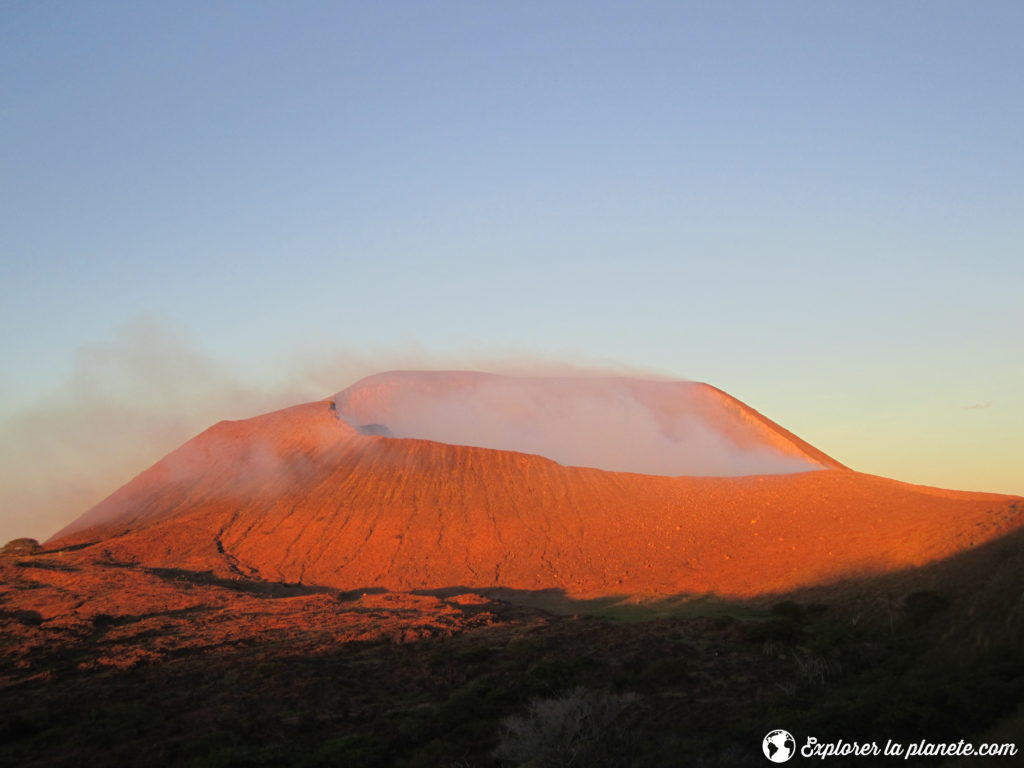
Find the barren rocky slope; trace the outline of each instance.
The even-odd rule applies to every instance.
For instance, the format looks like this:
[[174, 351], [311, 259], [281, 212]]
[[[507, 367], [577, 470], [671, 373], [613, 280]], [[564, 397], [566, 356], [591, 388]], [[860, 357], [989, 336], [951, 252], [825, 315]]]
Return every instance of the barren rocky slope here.
[[[337, 414], [369, 409], [367, 391], [380, 400], [390, 397], [386, 388], [357, 389], [356, 396], [301, 405], [248, 420], [218, 423], [134, 479], [48, 543], [51, 548], [89, 543], [117, 562], [212, 571], [219, 575], [355, 589], [375, 587], [401, 590], [458, 586], [527, 589], [559, 588], [574, 596], [622, 593], [712, 593], [723, 596], [750, 596], [783, 591], [930, 563], [1018, 528], [1024, 521], [1014, 497], [919, 487], [838, 468], [785, 474], [732, 477], [669, 477], [565, 466], [538, 455], [362, 433]], [[713, 402], [742, 418], [715, 416], [722, 424], [755, 424], [732, 441], [774, 440], [823, 466], [838, 465], [750, 410], [715, 396]]]

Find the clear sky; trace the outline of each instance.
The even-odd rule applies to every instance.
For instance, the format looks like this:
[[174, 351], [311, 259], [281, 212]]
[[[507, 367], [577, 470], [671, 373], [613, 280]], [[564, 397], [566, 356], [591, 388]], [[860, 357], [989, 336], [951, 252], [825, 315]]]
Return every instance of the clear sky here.
[[[943, 487], [1024, 493], [1024, 4], [1017, 2], [202, 2], [2, 2], [0, 8], [0, 453], [3, 465], [0, 534], [44, 536], [211, 420], [240, 416], [300, 390], [322, 397], [352, 382], [334, 379], [373, 360], [397, 364], [525, 358], [631, 368], [715, 383], [855, 469]], [[73, 493], [59, 477], [87, 470], [100, 480]], [[140, 438], [139, 421], [163, 425]]]

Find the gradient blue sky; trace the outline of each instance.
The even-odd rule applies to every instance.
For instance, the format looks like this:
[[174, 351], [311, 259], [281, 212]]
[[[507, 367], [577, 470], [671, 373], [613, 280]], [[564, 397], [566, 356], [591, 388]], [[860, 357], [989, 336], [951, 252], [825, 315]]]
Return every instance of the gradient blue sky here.
[[1024, 493], [1024, 51], [1024, 5], [1017, 2], [520, 2], [120, 2], [6, 2], [0, 2], [0, 361], [0, 416], [17, 421], [64, 396], [82, 355], [140, 323], [159, 326], [243, 379], [279, 379], [291, 353], [346, 349], [395, 357], [410, 346], [439, 361], [514, 353], [600, 364], [614, 363], [713, 382], [857, 469], [935, 485]]

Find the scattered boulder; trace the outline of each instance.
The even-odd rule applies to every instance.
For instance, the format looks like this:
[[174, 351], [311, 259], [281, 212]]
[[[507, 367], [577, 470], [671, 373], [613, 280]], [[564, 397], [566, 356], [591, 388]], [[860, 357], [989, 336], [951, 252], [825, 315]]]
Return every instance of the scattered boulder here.
[[37, 540], [30, 538], [17, 538], [10, 541], [0, 549], [0, 556], [19, 556], [34, 555], [43, 551], [43, 549]]

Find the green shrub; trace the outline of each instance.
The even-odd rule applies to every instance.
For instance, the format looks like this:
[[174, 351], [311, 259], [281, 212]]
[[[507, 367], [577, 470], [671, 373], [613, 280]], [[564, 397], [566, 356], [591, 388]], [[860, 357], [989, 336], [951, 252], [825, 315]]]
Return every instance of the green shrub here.
[[620, 694], [577, 688], [559, 698], [533, 700], [526, 716], [516, 715], [503, 718], [501, 728], [501, 740], [493, 756], [512, 765], [534, 768], [567, 768], [571, 766], [587, 766], [591, 768], [618, 768], [630, 765], [632, 761], [632, 744], [630, 723], [625, 713], [638, 698], [634, 693]]

